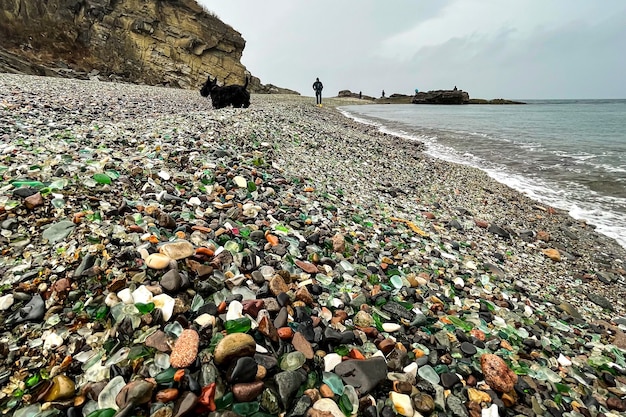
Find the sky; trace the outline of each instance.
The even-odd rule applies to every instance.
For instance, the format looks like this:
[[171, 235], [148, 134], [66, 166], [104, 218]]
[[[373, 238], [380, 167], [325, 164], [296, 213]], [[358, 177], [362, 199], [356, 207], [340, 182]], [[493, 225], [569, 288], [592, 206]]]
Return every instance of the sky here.
[[412, 94], [416, 88], [422, 91], [457, 88], [468, 92], [472, 98], [541, 99], [626, 98], [626, 0], [321, 0], [311, 1], [289, 0], [198, 0], [201, 4], [239, 32], [246, 41], [241, 63], [263, 83], [296, 90], [302, 95], [313, 96], [312, 84], [318, 76], [324, 85], [324, 96], [333, 97], [342, 89], [379, 98], [384, 89], [387, 96], [394, 93]]

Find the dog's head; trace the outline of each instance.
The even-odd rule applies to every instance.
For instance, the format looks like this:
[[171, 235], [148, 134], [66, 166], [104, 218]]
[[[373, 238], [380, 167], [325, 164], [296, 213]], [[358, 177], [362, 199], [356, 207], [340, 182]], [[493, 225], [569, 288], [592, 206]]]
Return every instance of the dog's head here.
[[202, 97], [208, 97], [212, 90], [216, 87], [217, 87], [217, 76], [212, 82], [210, 74], [204, 84], [200, 90], [200, 93]]

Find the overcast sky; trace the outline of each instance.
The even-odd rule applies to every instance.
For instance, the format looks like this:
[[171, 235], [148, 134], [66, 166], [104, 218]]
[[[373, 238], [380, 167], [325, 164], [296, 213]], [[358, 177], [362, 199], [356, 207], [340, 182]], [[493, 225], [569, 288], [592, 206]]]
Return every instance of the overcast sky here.
[[416, 87], [421, 91], [458, 88], [469, 92], [471, 97], [520, 99], [543, 98], [626, 98], [626, 0], [326, 0], [308, 1], [286, 0], [198, 0], [201, 4], [239, 32], [247, 42], [241, 63], [264, 83], [292, 89], [308, 96], [313, 95], [312, 84], [317, 76], [324, 84], [324, 95], [330, 97], [345, 89], [377, 97], [384, 91], [388, 95], [395, 93], [411, 94]]

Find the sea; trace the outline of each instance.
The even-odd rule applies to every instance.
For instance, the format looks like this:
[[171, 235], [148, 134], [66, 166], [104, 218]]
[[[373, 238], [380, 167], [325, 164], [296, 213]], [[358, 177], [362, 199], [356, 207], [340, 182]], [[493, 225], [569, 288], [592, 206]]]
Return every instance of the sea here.
[[466, 105], [458, 106], [394, 104], [344, 106], [338, 110], [359, 122], [375, 125], [382, 131], [422, 142], [426, 145], [426, 153], [434, 157], [478, 168], [488, 173], [492, 178], [513, 188], [544, 204], [565, 210], [575, 219], [582, 219], [595, 226], [598, 232], [613, 238], [626, 249], [626, 100], [521, 100], [528, 104], [520, 105]]

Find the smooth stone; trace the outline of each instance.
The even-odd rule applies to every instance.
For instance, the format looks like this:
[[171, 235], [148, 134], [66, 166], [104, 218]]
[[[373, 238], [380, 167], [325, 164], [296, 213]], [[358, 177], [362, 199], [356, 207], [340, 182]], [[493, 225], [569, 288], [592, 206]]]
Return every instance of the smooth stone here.
[[291, 342], [294, 347], [297, 351], [302, 353], [306, 359], [313, 359], [314, 355], [313, 349], [310, 343], [301, 332], [297, 331], [299, 332], [295, 332]]
[[456, 373], [449, 372], [445, 372], [440, 375], [441, 381], [442, 386], [447, 389], [449, 389], [461, 381], [459, 377]]
[[72, 233], [76, 226], [72, 221], [67, 220], [63, 220], [51, 225], [51, 226], [46, 229], [42, 234], [43, 238], [49, 241], [49, 243], [53, 244], [63, 240]]
[[258, 365], [256, 361], [251, 357], [240, 357], [236, 362], [230, 373], [229, 380], [231, 384], [252, 382], [255, 378], [258, 370]]
[[389, 395], [392, 403], [397, 413], [403, 416], [408, 417], [413, 417], [414, 411], [412, 402], [411, 397], [405, 394], [401, 394], [393, 391], [391, 391]]
[[435, 402], [433, 398], [428, 394], [421, 392], [412, 397], [413, 402], [413, 406], [416, 411], [425, 415], [430, 414], [435, 408]]
[[159, 270], [167, 268], [172, 260], [169, 256], [161, 253], [154, 253], [147, 256], [145, 261], [147, 266], [152, 269]]
[[255, 400], [263, 391], [265, 386], [263, 381], [252, 381], [254, 382], [242, 383], [237, 383], [232, 386], [232, 391], [233, 395], [238, 402], [249, 402]]
[[332, 399], [326, 398], [322, 398], [314, 403], [312, 407], [313, 409], [318, 411], [322, 413], [329, 413], [334, 417], [345, 417], [345, 416], [339, 407]]
[[116, 397], [116, 403], [120, 409], [122, 409], [130, 405], [138, 405], [150, 402], [155, 385], [147, 381], [139, 379], [132, 381], [124, 386], [120, 391]]
[[390, 333], [395, 332], [401, 329], [402, 327], [403, 326], [397, 323], [383, 323], [382, 325], [383, 331]]
[[42, 320], [44, 316], [46, 311], [45, 304], [43, 300], [39, 294], [35, 294], [28, 303], [13, 314], [6, 320], [8, 324], [16, 324], [28, 321], [37, 321]]
[[43, 400], [47, 402], [56, 401], [72, 398], [75, 393], [75, 385], [74, 381], [65, 375], [56, 375], [52, 380], [52, 385], [46, 394]]
[[159, 247], [159, 252], [167, 257], [175, 260], [179, 260], [187, 258], [195, 254], [195, 249], [192, 243], [185, 240], [177, 240], [177, 241], [165, 243]]
[[460, 346], [461, 351], [465, 354], [471, 356], [477, 353], [477, 351], [476, 347], [472, 344], [468, 342], [462, 342]]
[[352, 320], [353, 320], [354, 325], [361, 327], [370, 327], [374, 325], [374, 320], [373, 318], [368, 312], [360, 310], [355, 315]]
[[166, 272], [161, 278], [160, 283], [161, 287], [166, 291], [171, 293], [175, 293], [179, 291], [182, 285], [183, 280], [178, 270], [173, 269]]
[[482, 409], [481, 413], [481, 417], [499, 417], [499, 413], [497, 404], [492, 404], [490, 407]]
[[379, 382], [386, 378], [387, 374], [387, 365], [386, 360], [382, 357], [373, 357], [365, 360], [347, 360], [340, 363], [334, 367], [334, 372], [341, 377], [345, 384], [355, 387], [361, 395], [365, 394], [374, 389]]
[[197, 357], [199, 344], [199, 336], [196, 330], [192, 329], [185, 329], [177, 339], [170, 355], [170, 362], [172, 367], [177, 368], [185, 368], [191, 365]]
[[182, 394], [176, 402], [173, 411], [172, 417], [181, 417], [189, 414], [190, 411], [195, 407], [198, 402], [198, 396], [192, 392], [188, 391]]
[[306, 380], [306, 376], [303, 372], [297, 371], [284, 371], [275, 375], [274, 378], [278, 391], [281, 400], [284, 408], [288, 408], [290, 404], [292, 397]]
[[5, 311], [9, 309], [14, 303], [14, 298], [13, 294], [7, 294], [1, 297], [0, 298], [0, 311]]
[[214, 353], [214, 357], [215, 363], [219, 365], [237, 358], [247, 356], [254, 356], [256, 349], [256, 343], [253, 337], [245, 333], [234, 333], [226, 335], [222, 340], [221, 339], [215, 348]]
[[118, 406], [115, 400], [117, 396], [122, 389], [126, 384], [125, 379], [121, 376], [116, 376], [108, 382], [106, 386], [102, 390], [98, 396], [98, 408], [101, 409], [112, 408], [118, 411]]
[[518, 379], [517, 375], [509, 368], [505, 361], [498, 356], [493, 354], [483, 354], [480, 359], [481, 369], [483, 373], [485, 381], [493, 390], [505, 393], [511, 391]]

